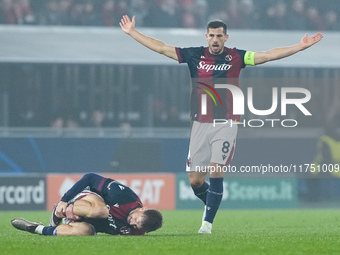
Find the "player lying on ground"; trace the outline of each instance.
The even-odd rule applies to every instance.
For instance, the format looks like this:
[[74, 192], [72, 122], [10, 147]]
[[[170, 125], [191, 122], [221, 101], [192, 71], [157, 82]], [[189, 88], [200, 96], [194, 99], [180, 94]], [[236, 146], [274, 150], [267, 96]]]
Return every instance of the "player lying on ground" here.
[[[59, 203], [55, 205], [50, 221], [50, 226], [45, 226], [41, 223], [31, 222], [21, 218], [12, 219], [12, 225], [16, 228], [21, 230], [44, 235], [93, 235], [97, 232], [107, 233], [113, 235], [143, 235], [147, 232], [155, 231], [161, 227], [163, 219], [161, 213], [157, 210], [145, 208], [137, 195], [128, 187], [112, 179], [103, 177], [96, 174], [91, 173], [85, 175], [68, 191], [64, 195]], [[66, 218], [65, 224], [60, 224], [63, 218]]]
[[[241, 69], [249, 65], [257, 65], [287, 57], [306, 49], [323, 39], [322, 33], [318, 33], [310, 37], [306, 34], [298, 44], [286, 47], [276, 48], [262, 52], [254, 52], [225, 47], [229, 37], [227, 33], [227, 25], [221, 21], [211, 21], [207, 26], [206, 40], [209, 46], [182, 48], [169, 45], [141, 33], [135, 28], [135, 16], [131, 19], [125, 14], [121, 20], [120, 25], [123, 31], [144, 46], [169, 58], [188, 65], [191, 77], [190, 118], [192, 122], [187, 167], [190, 183], [194, 193], [205, 205], [204, 215], [201, 227], [198, 232], [210, 234], [215, 216], [220, 205], [223, 194], [223, 171], [212, 171], [208, 174], [210, 183], [205, 182], [208, 173], [204, 169], [210, 168], [217, 169], [223, 169], [232, 160], [236, 144], [237, 125], [219, 125], [215, 128], [213, 120], [228, 120], [228, 123], [237, 123], [240, 119], [240, 115], [234, 115], [232, 98], [225, 88], [216, 88], [215, 84], [239, 86], [239, 76]], [[208, 89], [221, 96], [219, 106], [211, 97], [207, 97]]]

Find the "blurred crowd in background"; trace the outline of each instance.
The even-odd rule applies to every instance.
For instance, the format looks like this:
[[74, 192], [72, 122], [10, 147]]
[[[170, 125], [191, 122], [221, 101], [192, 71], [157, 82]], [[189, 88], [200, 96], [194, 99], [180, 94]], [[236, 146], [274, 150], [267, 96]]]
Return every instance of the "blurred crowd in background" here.
[[0, 0], [0, 24], [35, 25], [92, 26], [108, 26], [117, 27], [123, 14], [136, 15], [137, 27], [163, 27], [186, 28], [204, 28], [209, 20], [220, 19], [227, 22], [229, 28], [236, 29], [264, 29], [287, 30], [323, 30], [340, 31], [339, 15], [340, 11], [340, 0], [334, 0], [219, 0], [210, 1], [206, 0]]
[[[220, 19], [226, 22], [229, 29], [254, 29], [295, 30], [340, 31], [340, 0], [218, 0], [77, 0], [0, 0], [0, 24], [16, 25], [57, 26], [89, 26], [118, 27], [122, 15], [136, 15], [136, 23], [138, 27], [179, 28], [205, 28], [208, 21], [215, 19]], [[146, 109], [153, 108], [152, 118], [145, 123], [141, 123], [142, 113], [128, 117], [121, 115], [123, 104], [118, 103], [110, 108], [93, 106], [81, 107], [74, 102], [66, 89], [56, 102], [60, 101], [61, 109], [58, 105], [53, 108], [47, 98], [44, 84], [47, 80], [43, 79], [37, 86], [35, 77], [41, 77], [26, 67], [22, 67], [22, 72], [15, 71], [19, 80], [11, 78], [8, 86], [10, 98], [22, 98], [18, 100], [9, 100], [10, 113], [7, 121], [2, 121], [0, 112], [0, 125], [17, 126], [90, 127], [106, 127], [121, 126], [129, 130], [130, 124], [138, 126], [152, 125], [156, 127], [167, 127], [171, 126], [182, 127], [188, 125], [188, 119], [189, 105], [183, 112], [183, 107], [166, 101], [166, 97], [154, 102], [152, 107], [142, 107], [136, 106], [135, 112], [142, 112]], [[120, 102], [117, 98], [112, 98], [112, 102]], [[76, 98], [81, 97], [77, 94], [72, 94]], [[91, 92], [90, 85], [85, 86]], [[304, 126], [311, 126], [307, 121]], [[2, 76], [10, 76], [5, 72]], [[48, 105], [52, 109], [45, 109]], [[81, 91], [84, 95], [88, 92]], [[11, 68], [8, 73], [12, 73]], [[137, 101], [136, 105], [141, 102]], [[112, 108], [117, 112], [113, 112]]]

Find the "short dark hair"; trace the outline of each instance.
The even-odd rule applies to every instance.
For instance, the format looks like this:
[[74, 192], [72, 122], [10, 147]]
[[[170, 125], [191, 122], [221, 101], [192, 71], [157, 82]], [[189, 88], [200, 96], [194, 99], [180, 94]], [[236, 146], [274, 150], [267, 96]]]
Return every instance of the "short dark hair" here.
[[223, 21], [219, 20], [212, 20], [214, 21], [210, 21], [207, 25], [207, 32], [209, 32], [209, 29], [212, 28], [214, 29], [222, 27], [223, 29], [223, 31], [226, 35], [227, 33], [227, 26]]
[[157, 210], [153, 209], [148, 209], [143, 211], [144, 213], [144, 219], [141, 227], [145, 232], [149, 232], [154, 231], [162, 227], [163, 221], [163, 217], [161, 213]]

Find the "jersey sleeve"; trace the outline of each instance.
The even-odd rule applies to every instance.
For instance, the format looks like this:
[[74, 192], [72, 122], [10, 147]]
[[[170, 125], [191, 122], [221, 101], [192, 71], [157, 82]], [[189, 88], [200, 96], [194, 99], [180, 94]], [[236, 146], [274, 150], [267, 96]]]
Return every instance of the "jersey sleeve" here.
[[99, 190], [99, 186], [107, 179], [97, 174], [91, 173], [88, 174], [86, 174], [78, 181], [65, 193], [61, 199], [61, 201], [65, 202], [69, 201], [79, 193], [88, 187], [92, 190], [92, 189], [97, 190]]
[[244, 57], [244, 61], [245, 65], [249, 65], [254, 66], [255, 64], [255, 52], [247, 51], [246, 50]]
[[242, 64], [242, 68], [245, 68], [246, 65], [250, 65], [254, 66], [255, 65], [254, 60], [255, 52], [253, 52], [237, 49], [238, 52], [243, 62]]
[[191, 58], [195, 56], [199, 56], [198, 57], [203, 54], [204, 56], [204, 47], [197, 47], [181, 48], [177, 47], [175, 48], [179, 63], [188, 63]]

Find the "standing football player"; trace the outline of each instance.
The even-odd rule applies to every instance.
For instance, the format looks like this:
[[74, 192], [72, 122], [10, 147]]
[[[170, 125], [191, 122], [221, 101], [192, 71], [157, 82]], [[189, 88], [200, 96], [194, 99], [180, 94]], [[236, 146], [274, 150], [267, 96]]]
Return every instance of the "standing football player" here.
[[[233, 156], [236, 144], [237, 124], [231, 125], [220, 125], [214, 127], [213, 119], [222, 119], [237, 123], [241, 117], [233, 114], [233, 104], [231, 94], [225, 89], [215, 89], [214, 85], [217, 81], [223, 84], [230, 84], [239, 87], [239, 76], [241, 69], [248, 65], [252, 66], [287, 57], [306, 49], [318, 42], [324, 37], [319, 32], [311, 37], [306, 34], [298, 44], [287, 47], [273, 49], [263, 52], [254, 52], [224, 47], [229, 37], [226, 24], [221, 21], [212, 21], [207, 26], [206, 39], [208, 43], [207, 47], [180, 48], [168, 45], [156, 39], [146, 36], [135, 29], [135, 15], [131, 19], [125, 14], [121, 20], [120, 25], [123, 31], [144, 46], [156, 52], [164, 55], [181, 63], [187, 63], [191, 76], [191, 118], [192, 124], [187, 165], [187, 169], [191, 186], [196, 196], [204, 202], [205, 206], [202, 224], [199, 233], [211, 233], [212, 225], [223, 195], [223, 171], [209, 171], [209, 184], [205, 181], [207, 172], [202, 170], [207, 168], [220, 169], [229, 164]], [[215, 103], [211, 98], [206, 96], [208, 89], [219, 95], [220, 105]]]

